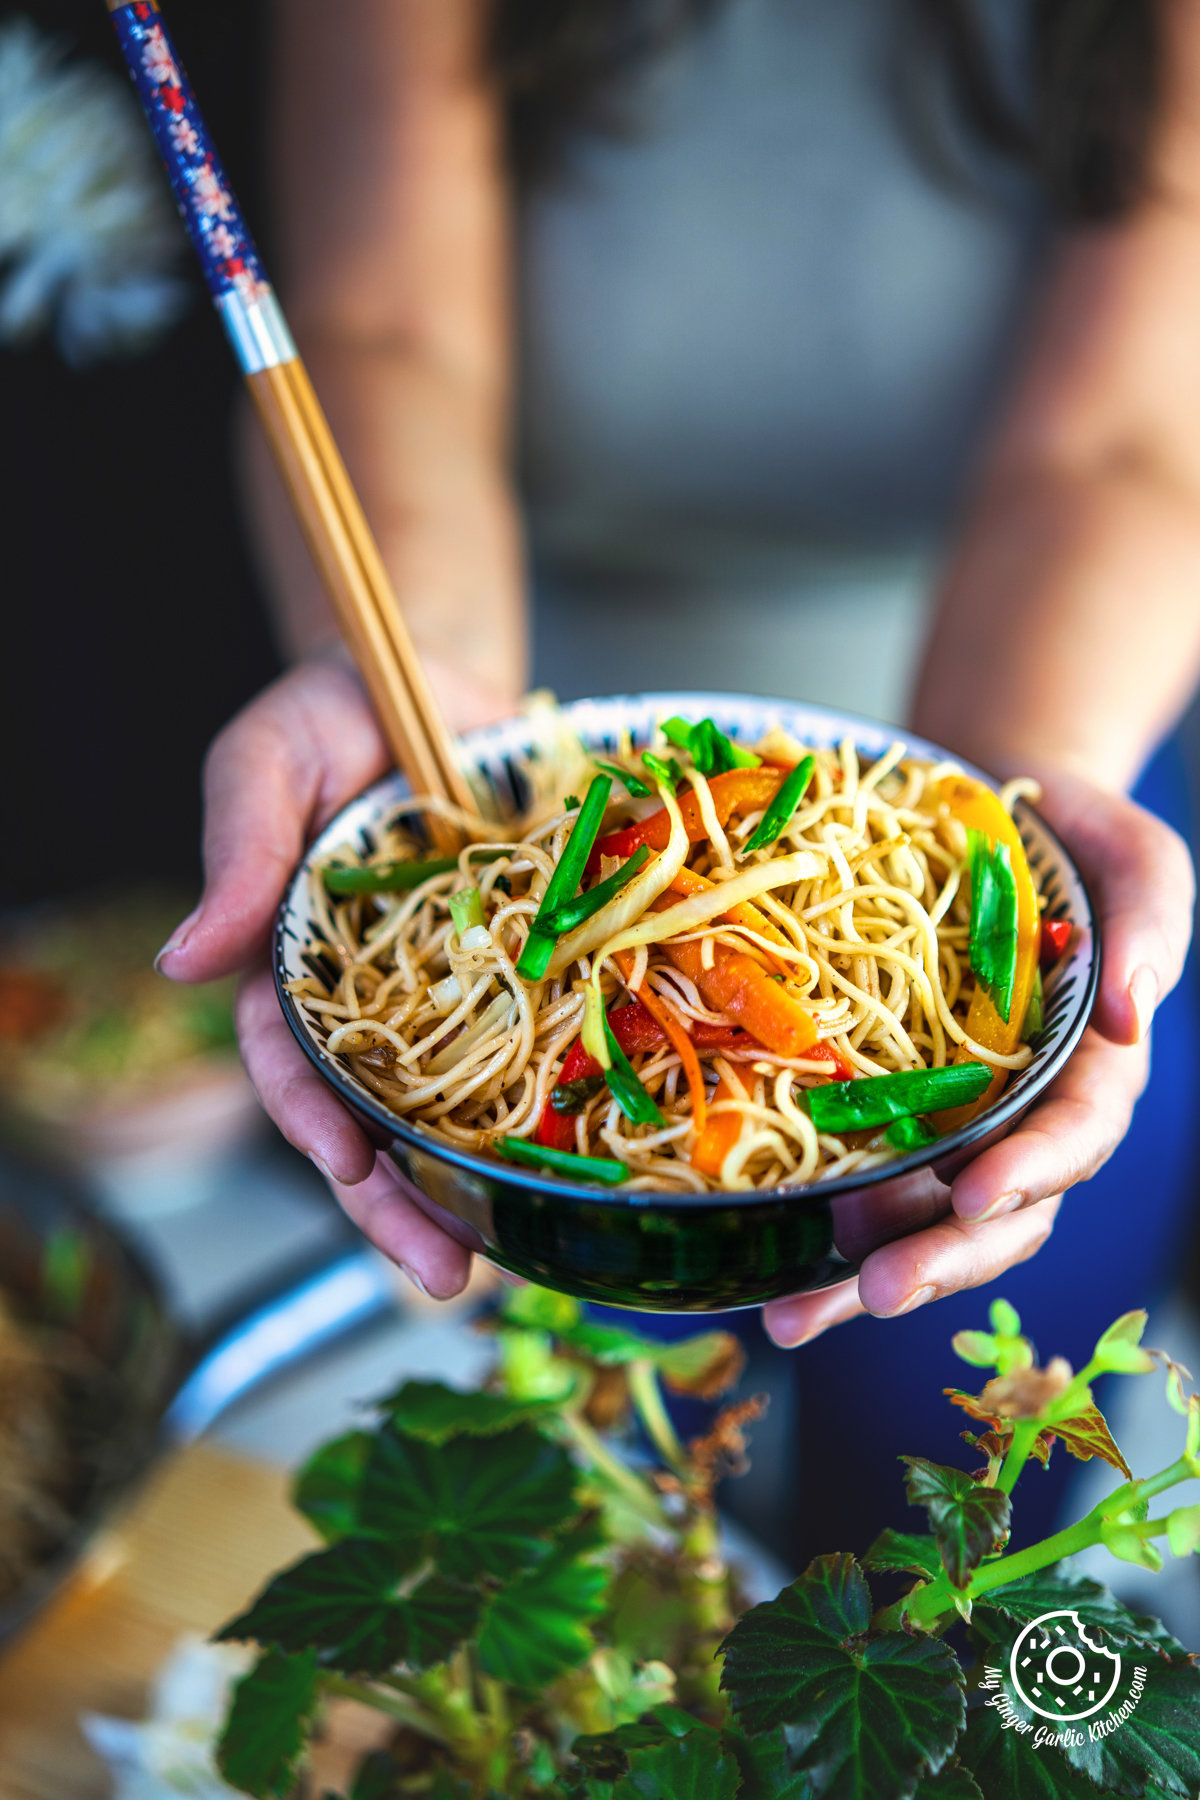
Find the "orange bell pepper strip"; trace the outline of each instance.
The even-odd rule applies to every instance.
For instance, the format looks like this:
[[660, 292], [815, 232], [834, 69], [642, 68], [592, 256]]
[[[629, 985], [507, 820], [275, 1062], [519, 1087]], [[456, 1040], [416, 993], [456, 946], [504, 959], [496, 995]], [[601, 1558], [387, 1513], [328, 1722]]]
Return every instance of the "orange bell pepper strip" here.
[[[1010, 1056], [1018, 1048], [1038, 966], [1041, 943], [1041, 931], [1038, 898], [1024, 848], [1014, 822], [996, 795], [982, 783], [965, 775], [952, 775], [939, 782], [933, 805], [942, 805], [967, 828], [979, 830], [993, 846], [1001, 842], [1009, 849], [1017, 898], [1017, 946], [1013, 991], [1008, 1020], [1003, 1019], [983, 985], [977, 984], [968, 1012], [966, 1029], [969, 1036], [986, 1049]], [[937, 1114], [937, 1128], [943, 1135], [958, 1128], [994, 1102], [1005, 1085], [1007, 1071], [997, 1070], [985, 1093], [974, 1103]], [[964, 1046], [959, 1047], [954, 1061], [979, 1060]]]
[[[732, 816], [766, 807], [775, 796], [789, 770], [764, 765], [754, 769], [734, 769], [710, 778], [709, 785], [718, 821], [723, 829]], [[643, 820], [597, 841], [586, 865], [589, 874], [599, 868], [602, 856], [615, 856], [625, 860], [642, 844], [660, 852], [666, 849], [670, 833], [670, 818], [664, 808]], [[699, 843], [708, 837], [695, 790], [690, 788], [680, 796], [678, 802], [689, 841]]]
[[[692, 1166], [702, 1173], [718, 1179], [726, 1157], [740, 1139], [743, 1122], [741, 1113], [731, 1111], [710, 1115], [706, 1125], [693, 1146], [691, 1157]], [[745, 1098], [745, 1090], [739, 1085], [723, 1075], [714, 1094], [714, 1101]]]
[[750, 955], [717, 945], [712, 968], [703, 967], [701, 941], [695, 940], [676, 944], [666, 943], [659, 948], [693, 982], [707, 1005], [730, 1016], [764, 1047], [783, 1057], [803, 1057], [819, 1040], [814, 1016]]

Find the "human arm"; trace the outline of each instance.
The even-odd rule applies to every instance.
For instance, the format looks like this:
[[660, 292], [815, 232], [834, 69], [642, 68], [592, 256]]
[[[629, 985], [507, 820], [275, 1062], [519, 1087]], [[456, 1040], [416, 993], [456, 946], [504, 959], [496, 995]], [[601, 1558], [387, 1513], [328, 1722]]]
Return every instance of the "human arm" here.
[[933, 619], [913, 706], [914, 728], [1002, 776], [1032, 774], [1043, 783], [1042, 810], [1075, 855], [1098, 905], [1103, 949], [1102, 984], [1091, 1027], [1064, 1074], [1014, 1134], [976, 1159], [954, 1182], [948, 1218], [869, 1257], [857, 1282], [769, 1309], [769, 1328], [790, 1344], [864, 1310], [890, 1314], [992, 1278], [1036, 1250], [1050, 1229], [1060, 1192], [1095, 1172], [1122, 1138], [1149, 1070], [1147, 1035], [1155, 1005], [1179, 979], [1191, 929], [1194, 888], [1190, 857], [1175, 833], [1126, 797], [1146, 758], [1179, 717], [1200, 672], [1200, 212], [1200, 17], [1176, 0], [1164, 9], [1166, 87], [1146, 198], [1118, 225], [1071, 234], [1056, 259], [1027, 356], [987, 455]]

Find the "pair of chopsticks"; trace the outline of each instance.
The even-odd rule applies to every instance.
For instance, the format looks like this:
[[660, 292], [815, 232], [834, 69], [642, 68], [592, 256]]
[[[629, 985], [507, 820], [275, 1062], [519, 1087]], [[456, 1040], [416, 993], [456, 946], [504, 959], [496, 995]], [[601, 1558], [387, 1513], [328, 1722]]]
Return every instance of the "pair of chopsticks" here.
[[[122, 51], [164, 162], [181, 213], [316, 564], [326, 586], [341, 634], [362, 676], [385, 739], [415, 793], [438, 797], [470, 812], [477, 810], [451, 736], [422, 668], [368, 524], [171, 41], [156, 0], [107, 0]], [[431, 810], [427, 823], [440, 849], [456, 850], [462, 835], [450, 820]]]

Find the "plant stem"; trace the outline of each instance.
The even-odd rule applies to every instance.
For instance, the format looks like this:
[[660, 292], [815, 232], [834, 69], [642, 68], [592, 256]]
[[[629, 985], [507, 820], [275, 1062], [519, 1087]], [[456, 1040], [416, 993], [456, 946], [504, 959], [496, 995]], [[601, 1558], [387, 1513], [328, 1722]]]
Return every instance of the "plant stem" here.
[[398, 1692], [388, 1683], [389, 1692], [382, 1692], [368, 1682], [361, 1682], [334, 1675], [321, 1677], [321, 1690], [329, 1697], [351, 1700], [380, 1712], [402, 1723], [414, 1731], [446, 1748], [454, 1748], [454, 1739], [432, 1715], [416, 1699]]
[[560, 1415], [561, 1422], [597, 1472], [616, 1488], [642, 1519], [657, 1529], [671, 1531], [671, 1524], [652, 1490], [607, 1447], [600, 1436], [580, 1413], [564, 1410]]
[[1010, 1495], [1043, 1427], [1041, 1420], [1018, 1420], [1014, 1425], [1012, 1441], [1006, 1456], [996, 1485], [1000, 1491]]
[[687, 1456], [668, 1414], [654, 1365], [649, 1359], [637, 1359], [627, 1365], [626, 1376], [631, 1397], [642, 1423], [654, 1445], [668, 1466], [678, 1474], [686, 1474], [688, 1470]]

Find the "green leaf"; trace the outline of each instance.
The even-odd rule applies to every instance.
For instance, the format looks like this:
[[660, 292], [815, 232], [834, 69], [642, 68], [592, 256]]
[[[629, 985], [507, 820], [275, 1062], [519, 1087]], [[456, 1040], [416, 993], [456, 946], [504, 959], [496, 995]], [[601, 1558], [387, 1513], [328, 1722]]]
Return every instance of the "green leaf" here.
[[[1200, 1789], [1200, 1670], [1189, 1656], [1168, 1660], [1156, 1656], [1144, 1664], [1144, 1683], [1140, 1697], [1128, 1716], [1110, 1733], [1093, 1739], [1090, 1732], [1082, 1734], [1083, 1742], [1064, 1751], [1069, 1763], [1103, 1789], [1128, 1794], [1138, 1794], [1149, 1781], [1172, 1795], [1194, 1797]], [[1129, 1698], [1131, 1658], [1123, 1659], [1123, 1679], [1113, 1703], [1114, 1708]]]
[[1200, 1503], [1174, 1509], [1167, 1517], [1167, 1540], [1173, 1555], [1180, 1557], [1189, 1555], [1200, 1547]]
[[365, 1536], [380, 1536], [413, 1566], [426, 1555], [449, 1578], [470, 1582], [485, 1574], [504, 1579], [546, 1555], [549, 1537], [574, 1515], [576, 1472], [566, 1452], [526, 1424], [494, 1435], [485, 1454], [468, 1438], [456, 1438], [437, 1446], [385, 1427], [375, 1439], [361, 1489], [359, 1531]]
[[395, 1800], [399, 1793], [398, 1784], [400, 1772], [394, 1759], [385, 1751], [373, 1751], [364, 1758], [357, 1771], [347, 1800]]
[[562, 1404], [589, 1378], [586, 1371], [556, 1355], [550, 1334], [525, 1327], [514, 1328], [504, 1324], [499, 1331], [500, 1368], [505, 1387], [515, 1399], [553, 1401]]
[[1101, 1368], [1109, 1372], [1138, 1373], [1152, 1372], [1157, 1365], [1154, 1356], [1139, 1348], [1149, 1317], [1143, 1308], [1122, 1314], [1102, 1335], [1095, 1347], [1092, 1360]]
[[942, 1565], [936, 1539], [931, 1536], [899, 1532], [888, 1528], [879, 1535], [862, 1559], [864, 1566], [873, 1570], [909, 1571], [934, 1578], [942, 1573]]
[[356, 1527], [359, 1491], [363, 1473], [373, 1440], [372, 1433], [354, 1432], [322, 1445], [301, 1468], [293, 1479], [291, 1501], [327, 1542], [336, 1542], [354, 1532]]
[[982, 1634], [985, 1641], [1011, 1644], [1018, 1630], [1048, 1612], [1067, 1610], [1076, 1613], [1083, 1627], [1098, 1632], [1115, 1645], [1133, 1645], [1151, 1651], [1160, 1650], [1162, 1628], [1158, 1621], [1131, 1615], [1105, 1586], [1087, 1579], [1061, 1574], [1052, 1567], [979, 1595], [973, 1602], [972, 1635]]
[[956, 1762], [945, 1765], [936, 1775], [924, 1777], [918, 1782], [912, 1800], [982, 1800], [980, 1789], [970, 1772], [960, 1764]]
[[492, 1436], [549, 1410], [553, 1403], [549, 1401], [530, 1401], [475, 1391], [463, 1392], [440, 1383], [412, 1380], [378, 1403], [401, 1433], [438, 1446], [454, 1435]]
[[502, 1317], [511, 1322], [560, 1335], [579, 1321], [582, 1311], [580, 1303], [570, 1296], [548, 1289], [530, 1284], [508, 1289], [501, 1302]]
[[952, 1349], [961, 1359], [975, 1367], [995, 1367], [997, 1362], [996, 1335], [976, 1330], [964, 1330], [955, 1334], [952, 1340]]
[[309, 1649], [320, 1650], [323, 1665], [351, 1673], [379, 1673], [400, 1662], [419, 1670], [443, 1661], [476, 1628], [481, 1604], [478, 1596], [435, 1575], [404, 1595], [398, 1585], [407, 1570], [389, 1546], [351, 1537], [329, 1549], [302, 1559], [274, 1578], [246, 1611], [216, 1634], [219, 1640], [250, 1639], [293, 1653]]
[[270, 1648], [234, 1687], [230, 1708], [216, 1754], [217, 1766], [230, 1785], [262, 1800], [282, 1800], [294, 1790], [318, 1693], [317, 1657], [313, 1649], [291, 1656]]
[[589, 1776], [613, 1781], [628, 1772], [631, 1754], [637, 1750], [684, 1737], [694, 1730], [705, 1733], [711, 1749], [719, 1745], [719, 1735], [709, 1727], [699, 1726], [690, 1715], [669, 1704], [653, 1707], [641, 1720], [603, 1733], [581, 1735], [572, 1742], [569, 1752]]
[[609, 1576], [608, 1569], [579, 1555], [576, 1544], [570, 1540], [495, 1596], [487, 1611], [478, 1641], [479, 1658], [486, 1673], [522, 1689], [544, 1688], [566, 1670], [584, 1661], [596, 1647], [588, 1622], [604, 1610]]
[[[1024, 1732], [1016, 1726], [1005, 1728], [996, 1709], [988, 1705], [971, 1710], [959, 1757], [974, 1777], [984, 1800], [1097, 1800], [1095, 1788], [1082, 1776], [1071, 1769], [1057, 1750], [1049, 1746], [1034, 1748], [1030, 1740], [1034, 1729]], [[1024, 1724], [1030, 1717], [1026, 1710], [1018, 1707]]]
[[770, 1732], [749, 1736], [734, 1730], [725, 1730], [724, 1741], [737, 1757], [742, 1773], [742, 1784], [738, 1800], [812, 1800], [813, 1788], [808, 1772], [792, 1770], [786, 1735], [781, 1727]]
[[989, 1309], [989, 1320], [995, 1333], [1003, 1336], [1016, 1338], [1021, 1333], [1021, 1320], [1016, 1310], [1009, 1302], [999, 1297], [991, 1302]]
[[984, 1487], [960, 1470], [937, 1465], [919, 1457], [902, 1457], [909, 1470], [905, 1487], [909, 1501], [926, 1509], [947, 1576], [954, 1586], [964, 1588], [981, 1560], [1004, 1544], [1010, 1529], [1011, 1507], [1008, 1495], [995, 1488]]
[[657, 1341], [621, 1327], [581, 1320], [557, 1333], [563, 1343], [603, 1366], [622, 1366], [635, 1361], [650, 1361], [671, 1389], [703, 1398], [716, 1398], [739, 1378], [746, 1358], [738, 1339], [730, 1332], [710, 1331], [672, 1342]]
[[1141, 1535], [1134, 1524], [1122, 1520], [1101, 1520], [1101, 1540], [1112, 1555], [1123, 1561], [1158, 1572], [1164, 1567], [1161, 1553], [1153, 1542]]
[[736, 1800], [740, 1785], [740, 1769], [733, 1753], [712, 1744], [716, 1734], [699, 1727], [680, 1738], [669, 1738], [660, 1744], [631, 1752], [628, 1775], [615, 1784], [612, 1800]]
[[773, 1602], [755, 1607], [742, 1618], [725, 1641], [722, 1681], [743, 1729], [753, 1733], [787, 1725], [796, 1765], [809, 1771], [815, 1795], [837, 1800], [875, 1800], [882, 1795], [909, 1796], [922, 1770], [939, 1768], [952, 1750], [964, 1718], [961, 1671], [951, 1649], [940, 1640], [887, 1631], [867, 1638], [872, 1609], [869, 1587], [853, 1558], [845, 1554], [821, 1557]]

